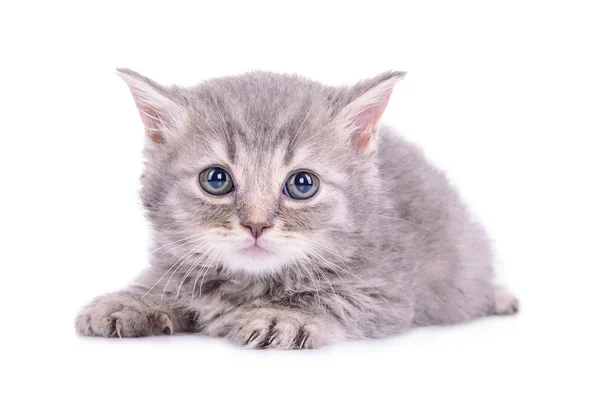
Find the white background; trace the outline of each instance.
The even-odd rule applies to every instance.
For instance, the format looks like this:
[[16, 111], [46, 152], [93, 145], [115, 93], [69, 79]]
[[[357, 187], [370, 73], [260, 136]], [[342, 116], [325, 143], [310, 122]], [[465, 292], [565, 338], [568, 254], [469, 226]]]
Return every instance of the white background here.
[[[235, 4], [216, 1], [177, 3], [78, 2], [69, 5], [55, 2], [3, 2], [0, 8], [0, 145], [1, 389], [3, 398], [151, 399], [204, 398], [329, 398], [405, 399], [428, 398], [544, 398], [548, 395], [577, 399], [598, 398], [598, 356], [599, 203], [600, 99], [600, 14], [591, 2], [516, 1], [378, 2], [242, 2]], [[350, 343], [316, 351], [296, 352], [257, 352], [240, 350], [220, 340], [190, 335], [133, 340], [86, 339], [75, 336], [72, 318], [91, 297], [125, 286], [147, 263], [148, 231], [137, 196], [143, 138], [142, 126], [127, 88], [114, 73], [114, 67], [130, 67], [163, 83], [191, 84], [207, 78], [259, 69], [298, 73], [329, 84], [346, 84], [395, 68], [409, 73], [396, 90], [384, 119], [423, 147], [431, 160], [446, 171], [495, 239], [501, 277], [521, 299], [522, 313], [516, 318], [491, 318], [460, 326], [416, 330], [387, 340]]]

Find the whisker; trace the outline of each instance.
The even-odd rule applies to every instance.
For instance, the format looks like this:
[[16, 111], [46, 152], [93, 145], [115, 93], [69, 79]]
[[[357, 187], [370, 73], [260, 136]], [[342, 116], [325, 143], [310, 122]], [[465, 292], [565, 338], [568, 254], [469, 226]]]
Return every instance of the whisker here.
[[[174, 275], [177, 271], [188, 259], [192, 257], [195, 252], [201, 251], [208, 246], [210, 245], [208, 244], [203, 244], [205, 245], [197, 246], [192, 249], [178, 260], [179, 261], [174, 264], [175, 265], [179, 264], [176, 269], [172, 272], [166, 284], [165, 284], [161, 298], [162, 299], [164, 298], [166, 291], [167, 288], [170, 282]], [[181, 259], [187, 255], [187, 257], [183, 260]]]
[[[205, 271], [203, 275], [200, 283], [199, 290], [198, 298], [201, 298], [202, 291], [202, 287], [204, 279], [208, 273], [210, 266], [211, 265], [207, 264]], [[219, 258], [216, 264], [217, 266], [220, 261], [223, 254], [223, 252], [222, 250], [219, 254]], [[192, 291], [192, 302], [193, 300], [193, 295], [194, 291]], [[194, 287], [195, 289], [196, 282], [194, 283]]]
[[[150, 293], [171, 270], [176, 267], [179, 261], [188, 254], [192, 253], [193, 252], [198, 248], [196, 247], [186, 253], [173, 264], [148, 290], [145, 294], [141, 296], [143, 298]], [[185, 244], [190, 244], [198, 241], [202, 239], [203, 238], [199, 238], [199, 239], [184, 243]], [[164, 295], [164, 290], [163, 292], [163, 297]], [[166, 291], [166, 287], [165, 285], [165, 289]], [[179, 247], [181, 246], [176, 246]], [[173, 250], [175, 249], [170, 249]], [[167, 284], [168, 286], [168, 281]]]
[[[152, 254], [168, 246], [185, 241], [196, 238], [201, 237], [208, 236], [208, 234], [204, 232], [202, 233], [201, 233], [189, 236], [172, 242], [167, 243], [153, 250], [150, 254]], [[181, 247], [179, 246], [176, 247], [169, 250], [170, 251], [174, 250], [176, 248]], [[184, 243], [183, 245], [187, 244], [188, 243]]]
[[[207, 274], [208, 272], [208, 266], [206, 265], [204, 265], [200, 268], [199, 268], [193, 284], [191, 297], [190, 304], [192, 304], [194, 299], [195, 290], [197, 283], [200, 278], [201, 275], [205, 269]], [[202, 282], [203, 282], [202, 280], [201, 284], [202, 286]]]
[[185, 280], [189, 275], [194, 268], [201, 263], [204, 259], [208, 258], [210, 253], [214, 251], [214, 247], [210, 246], [209, 250], [204, 253], [190, 268], [183, 277], [179, 286], [172, 304], [171, 309], [177, 300], [181, 289], [183, 285]]
[[[197, 265], [202, 262], [202, 260], [206, 257], [208, 253], [204, 253], [199, 259], [195, 261], [182, 278], [171, 307], [172, 308], [177, 300], [182, 287], [186, 279]], [[209, 250], [212, 250], [212, 246], [211, 249]]]

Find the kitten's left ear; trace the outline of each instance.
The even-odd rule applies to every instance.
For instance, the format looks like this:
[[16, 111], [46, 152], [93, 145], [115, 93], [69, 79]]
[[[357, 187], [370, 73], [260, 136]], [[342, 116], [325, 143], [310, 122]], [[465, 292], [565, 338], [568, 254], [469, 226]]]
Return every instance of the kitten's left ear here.
[[123, 79], [128, 86], [131, 92], [143, 123], [148, 137], [148, 144], [152, 147], [161, 145], [169, 141], [175, 134], [176, 128], [186, 110], [175, 101], [175, 96], [173, 92], [148, 78], [134, 71], [127, 69], [116, 69], [117, 75]]
[[382, 74], [370, 80], [360, 83], [353, 89], [360, 94], [355, 99], [343, 108], [337, 118], [345, 130], [349, 131], [353, 145], [360, 150], [365, 150], [372, 149], [373, 145], [373, 140], [379, 128], [379, 122], [385, 110], [391, 96], [393, 88], [399, 81], [403, 79], [406, 73], [393, 71]]

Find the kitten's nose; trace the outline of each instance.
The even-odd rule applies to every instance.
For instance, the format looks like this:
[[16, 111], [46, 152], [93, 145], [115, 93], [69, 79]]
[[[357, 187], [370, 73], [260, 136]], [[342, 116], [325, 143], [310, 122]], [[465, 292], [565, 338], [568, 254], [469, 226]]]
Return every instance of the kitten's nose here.
[[244, 222], [243, 225], [249, 228], [253, 237], [256, 239], [258, 239], [262, 233], [263, 230], [271, 226], [270, 224], [266, 223], [265, 223]]

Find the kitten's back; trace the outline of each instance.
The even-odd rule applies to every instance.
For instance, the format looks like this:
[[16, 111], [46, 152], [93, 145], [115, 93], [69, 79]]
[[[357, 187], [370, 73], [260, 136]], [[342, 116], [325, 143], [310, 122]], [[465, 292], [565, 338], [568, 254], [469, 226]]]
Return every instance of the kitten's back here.
[[388, 184], [385, 194], [393, 205], [393, 218], [385, 218], [388, 237], [394, 238], [406, 254], [405, 258], [413, 264], [415, 283], [415, 325], [423, 325], [460, 322], [489, 314], [493, 308], [493, 255], [484, 231], [471, 217], [466, 207], [443, 173], [429, 163], [420, 150], [403, 139], [389, 127], [382, 127], [380, 134], [379, 157], [381, 173]]

